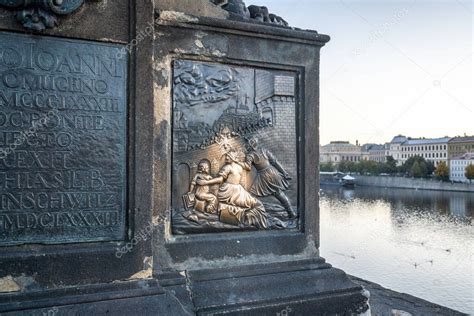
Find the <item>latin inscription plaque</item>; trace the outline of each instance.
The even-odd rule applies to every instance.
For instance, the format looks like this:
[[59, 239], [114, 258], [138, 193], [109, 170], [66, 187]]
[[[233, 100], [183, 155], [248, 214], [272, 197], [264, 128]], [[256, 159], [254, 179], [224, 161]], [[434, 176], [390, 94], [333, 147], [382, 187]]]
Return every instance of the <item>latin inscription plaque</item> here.
[[56, 243], [122, 240], [125, 232], [126, 132], [126, 102], [127, 56], [119, 45], [99, 43], [6, 33], [0, 33], [0, 245], [7, 245], [27, 243]]

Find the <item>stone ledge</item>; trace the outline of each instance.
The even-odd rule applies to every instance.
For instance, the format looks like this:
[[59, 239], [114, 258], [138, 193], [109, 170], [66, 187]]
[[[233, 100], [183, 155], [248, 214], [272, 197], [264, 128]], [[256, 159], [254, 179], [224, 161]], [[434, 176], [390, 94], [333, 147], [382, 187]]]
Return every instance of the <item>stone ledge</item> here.
[[458, 311], [436, 304], [408, 294], [398, 292], [385, 288], [378, 284], [368, 281], [349, 275], [349, 278], [354, 282], [362, 286], [370, 292], [370, 297], [369, 302], [372, 314], [373, 316], [380, 315], [407, 316], [414, 315], [451, 315], [449, 316], [468, 315]]

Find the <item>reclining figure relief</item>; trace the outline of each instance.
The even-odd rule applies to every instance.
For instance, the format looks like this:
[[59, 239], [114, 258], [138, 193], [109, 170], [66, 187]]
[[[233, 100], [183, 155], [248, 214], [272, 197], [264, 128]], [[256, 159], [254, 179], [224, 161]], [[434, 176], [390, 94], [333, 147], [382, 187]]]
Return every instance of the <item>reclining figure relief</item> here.
[[[201, 160], [198, 165], [197, 172], [192, 179], [188, 193], [183, 196], [183, 200], [186, 206], [194, 212], [185, 214], [189, 219], [197, 222], [206, 218], [202, 214], [216, 214], [222, 223], [243, 227], [253, 226], [258, 229], [268, 229], [272, 226], [269, 222], [268, 213], [264, 205], [258, 198], [272, 196], [278, 200], [288, 214], [289, 219], [298, 217], [284, 191], [288, 189], [291, 178], [272, 153], [264, 148], [259, 148], [257, 138], [251, 138], [248, 143], [250, 149], [243, 159], [239, 157], [239, 153], [233, 149], [229, 149], [225, 154], [225, 161], [215, 178], [209, 174], [210, 166], [208, 160]], [[253, 166], [256, 170], [257, 174], [248, 191], [242, 184], [244, 175], [252, 170]], [[286, 226], [281, 220], [273, 217], [273, 226], [282, 228]], [[212, 192], [211, 186], [218, 186], [217, 192]]]

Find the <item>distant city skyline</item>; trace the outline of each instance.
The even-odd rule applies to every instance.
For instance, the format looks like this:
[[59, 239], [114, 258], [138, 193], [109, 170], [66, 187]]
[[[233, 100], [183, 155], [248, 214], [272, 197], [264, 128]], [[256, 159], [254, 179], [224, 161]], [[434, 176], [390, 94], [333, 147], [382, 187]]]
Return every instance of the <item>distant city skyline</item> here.
[[321, 62], [320, 143], [324, 144], [337, 140], [364, 143], [383, 143], [400, 134], [415, 138], [425, 137], [430, 138], [449, 136], [474, 135], [474, 105], [472, 92], [473, 80], [472, 58], [473, 52], [472, 2], [464, 0], [450, 1], [445, 0], [433, 1], [404, 0], [400, 1], [349, 0], [333, 1], [305, 0], [296, 2], [292, 0], [253, 0], [246, 4], [265, 5], [272, 12], [285, 18], [291, 26], [307, 29], [314, 29], [321, 33], [331, 35], [331, 41], [322, 49]]
[[330, 140], [326, 143], [321, 142], [320, 146], [326, 145], [331, 143], [342, 142], [348, 142], [348, 143], [361, 146], [365, 144], [374, 144], [383, 145], [391, 142], [392, 139], [397, 136], [404, 136], [408, 139], [415, 140], [431, 139], [446, 138], [468, 137], [470, 137], [474, 136], [474, 134], [469, 134], [465, 133], [457, 135], [445, 135], [433, 137], [419, 136], [421, 137], [415, 137], [408, 135], [399, 133], [390, 137], [385, 141], [381, 142], [362, 142], [357, 139], [353, 141], [351, 141], [347, 139], [334, 139]]

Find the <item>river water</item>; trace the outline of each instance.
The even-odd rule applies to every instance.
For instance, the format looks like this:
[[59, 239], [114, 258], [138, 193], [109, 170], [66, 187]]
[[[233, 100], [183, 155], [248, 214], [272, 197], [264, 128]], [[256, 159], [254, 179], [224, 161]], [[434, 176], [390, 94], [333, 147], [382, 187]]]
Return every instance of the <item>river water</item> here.
[[332, 265], [358, 277], [378, 283], [387, 288], [406, 293], [470, 314], [474, 314], [474, 231], [473, 227], [474, 207], [474, 193], [406, 190], [402, 189], [367, 187], [357, 187], [353, 189], [346, 189], [341, 187], [321, 186], [321, 254]]

